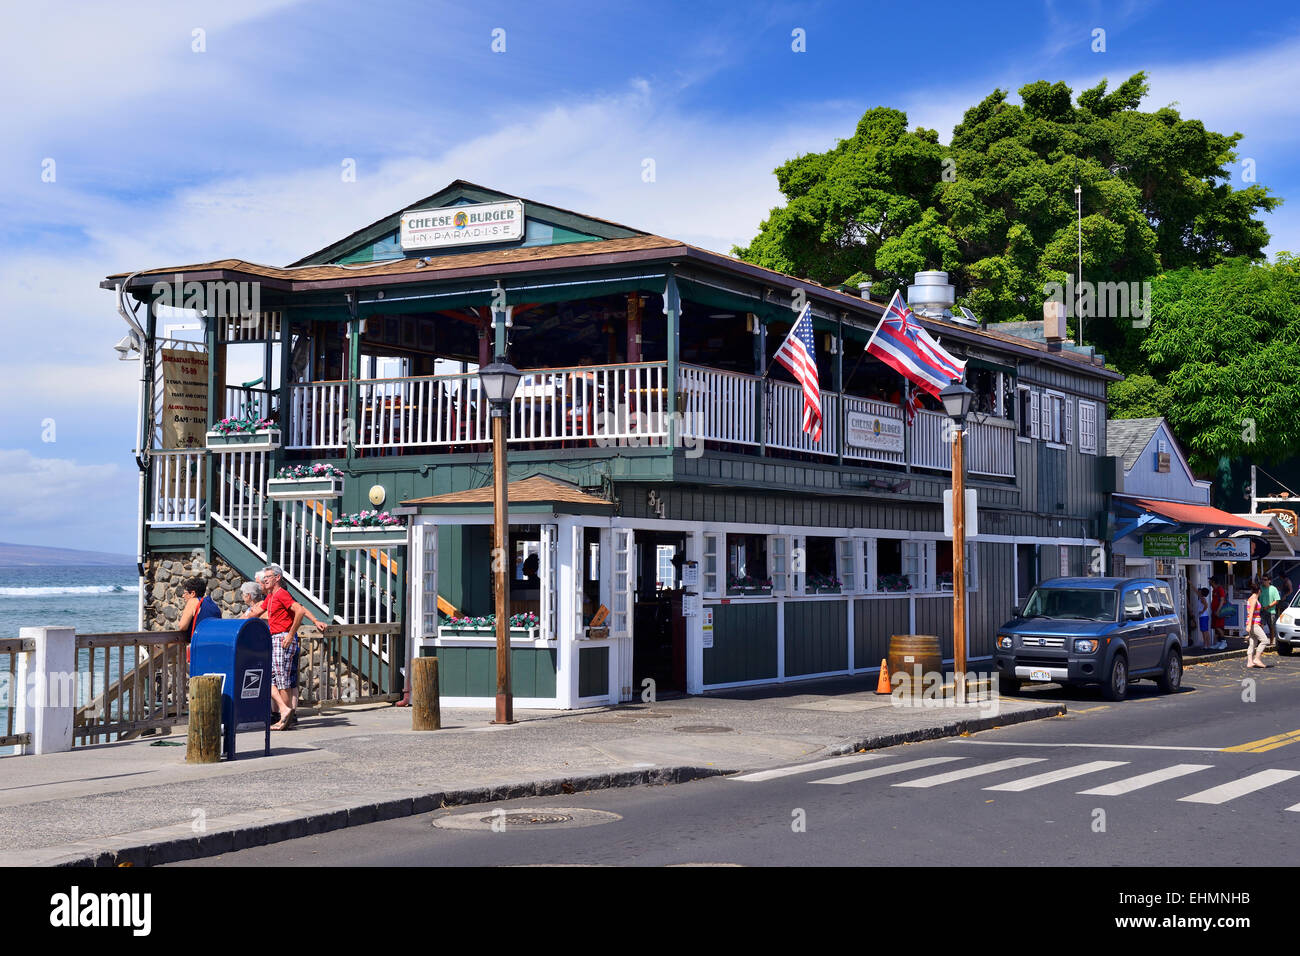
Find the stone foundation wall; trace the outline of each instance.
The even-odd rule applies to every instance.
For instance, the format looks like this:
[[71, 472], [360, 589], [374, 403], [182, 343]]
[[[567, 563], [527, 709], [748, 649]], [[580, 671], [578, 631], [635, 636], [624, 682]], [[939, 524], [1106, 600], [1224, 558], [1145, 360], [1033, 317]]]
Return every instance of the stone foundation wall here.
[[[245, 607], [239, 590], [246, 579], [216, 554], [212, 563], [204, 561], [202, 550], [191, 553], [155, 554], [145, 562], [146, 599], [144, 615], [145, 629], [152, 631], [174, 630], [184, 609], [183, 582], [193, 576], [209, 581], [208, 593], [219, 606], [224, 618], [236, 618], [244, 613]], [[305, 703], [318, 699], [322, 689], [320, 677], [322, 654], [320, 643], [306, 640], [320, 633], [305, 620], [300, 627], [299, 689]], [[375, 693], [371, 682], [347, 669], [341, 674], [335, 664], [328, 689], [331, 697], [350, 699]]]

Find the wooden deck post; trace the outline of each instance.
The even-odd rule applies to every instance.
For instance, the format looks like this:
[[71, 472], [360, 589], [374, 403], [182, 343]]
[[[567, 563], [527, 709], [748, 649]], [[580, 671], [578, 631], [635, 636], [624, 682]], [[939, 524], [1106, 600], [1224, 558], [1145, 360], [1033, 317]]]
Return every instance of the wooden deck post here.
[[188, 691], [189, 703], [189, 714], [186, 763], [212, 763], [220, 761], [222, 745], [221, 723], [222, 687], [222, 675], [198, 675], [190, 678]]
[[439, 679], [438, 674], [438, 661], [436, 657], [419, 657], [412, 660], [411, 702], [412, 712], [412, 731], [441, 730]]

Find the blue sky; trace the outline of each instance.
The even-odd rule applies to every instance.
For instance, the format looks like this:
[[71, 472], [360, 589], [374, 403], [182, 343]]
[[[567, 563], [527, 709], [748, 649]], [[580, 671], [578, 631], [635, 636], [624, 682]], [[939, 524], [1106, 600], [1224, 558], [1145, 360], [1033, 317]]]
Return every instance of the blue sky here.
[[[460, 177], [724, 251], [748, 240], [779, 196], [771, 170], [787, 157], [832, 146], [873, 105], [893, 106], [946, 139], [964, 110], [998, 86], [1012, 91], [1037, 79], [1064, 80], [1076, 90], [1146, 69], [1153, 89], [1144, 108], [1173, 104], [1220, 132], [1242, 131], [1241, 156], [1255, 159], [1258, 180], [1288, 202], [1268, 220], [1273, 252], [1300, 249], [1300, 13], [1293, 3], [744, 3], [477, 3], [472, 6], [392, 1], [379, 5], [289, 1], [42, 3], [9, 8], [0, 47], [0, 87], [7, 130], [0, 155], [0, 279], [5, 346], [0, 355], [0, 540], [127, 552], [135, 548], [134, 365], [117, 362], [112, 347], [125, 330], [99, 280], [113, 272], [233, 256], [283, 265]], [[655, 159], [655, 182], [640, 179], [643, 159]], [[806, 53], [791, 50], [795, 29], [805, 31]], [[1105, 30], [1105, 52], [1093, 52], [1093, 30]], [[339, 170], [354, 159], [357, 181], [344, 182]], [[505, 52], [491, 50], [496, 29], [504, 30]], [[41, 179], [53, 159], [54, 182]]]

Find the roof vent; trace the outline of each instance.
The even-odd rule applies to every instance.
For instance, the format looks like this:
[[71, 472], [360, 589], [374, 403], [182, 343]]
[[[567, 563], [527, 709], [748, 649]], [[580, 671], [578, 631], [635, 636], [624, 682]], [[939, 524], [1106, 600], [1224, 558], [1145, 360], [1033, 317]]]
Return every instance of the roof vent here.
[[944, 271], [924, 271], [915, 273], [914, 283], [908, 287], [908, 302], [913, 311], [928, 317], [951, 319], [951, 308], [955, 301], [954, 286], [948, 282], [948, 274]]

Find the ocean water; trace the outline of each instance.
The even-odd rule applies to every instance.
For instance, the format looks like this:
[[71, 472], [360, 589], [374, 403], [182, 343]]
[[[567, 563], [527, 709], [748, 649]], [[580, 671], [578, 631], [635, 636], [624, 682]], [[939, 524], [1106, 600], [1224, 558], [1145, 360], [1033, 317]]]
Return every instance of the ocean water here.
[[[79, 633], [99, 633], [137, 630], [139, 592], [137, 571], [133, 565], [121, 566], [81, 566], [0, 568], [0, 637], [17, 639], [21, 626], [71, 626]], [[7, 688], [0, 687], [0, 728], [7, 726]], [[0, 654], [0, 674], [8, 675], [9, 663], [8, 656]], [[110, 663], [110, 679], [116, 679], [117, 664], [114, 658]], [[83, 650], [79, 669], [87, 668], [89, 655]], [[0, 756], [9, 753], [11, 748], [0, 747]]]

